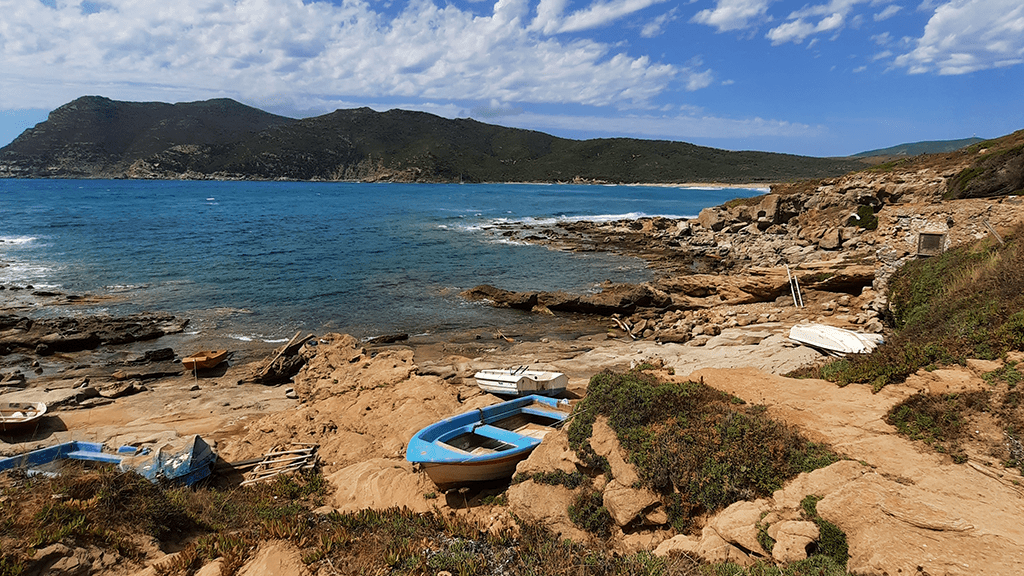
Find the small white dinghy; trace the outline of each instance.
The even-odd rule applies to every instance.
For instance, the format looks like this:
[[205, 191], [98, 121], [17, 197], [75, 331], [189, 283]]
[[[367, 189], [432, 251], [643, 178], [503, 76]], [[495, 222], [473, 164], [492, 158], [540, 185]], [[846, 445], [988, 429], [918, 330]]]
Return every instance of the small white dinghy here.
[[487, 393], [513, 396], [534, 395], [554, 396], [564, 391], [568, 384], [568, 378], [562, 373], [554, 372], [529, 370], [527, 365], [508, 369], [492, 369], [479, 371], [474, 375], [479, 387]]
[[871, 352], [880, 344], [884, 342], [884, 338], [877, 334], [861, 333], [822, 324], [797, 324], [790, 329], [789, 339], [833, 354], [854, 354]]

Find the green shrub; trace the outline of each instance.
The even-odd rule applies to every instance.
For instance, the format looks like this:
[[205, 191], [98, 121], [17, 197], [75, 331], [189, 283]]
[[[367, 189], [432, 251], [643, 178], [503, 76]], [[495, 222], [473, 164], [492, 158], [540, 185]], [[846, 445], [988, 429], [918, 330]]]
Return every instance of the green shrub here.
[[723, 508], [736, 501], [769, 495], [798, 473], [815, 469], [836, 462], [839, 458], [823, 446], [806, 441], [790, 428], [769, 418], [763, 407], [746, 405], [739, 399], [698, 382], [665, 383], [648, 374], [632, 371], [623, 374], [601, 373], [591, 379], [587, 395], [578, 405], [568, 432], [571, 445], [584, 460], [594, 455], [589, 440], [594, 422], [599, 415], [606, 417], [631, 463], [635, 465], [643, 485], [665, 495], [672, 524], [682, 526], [690, 516]]
[[890, 409], [886, 417], [886, 422], [896, 427], [899, 433], [913, 440], [921, 440], [942, 452], [950, 454], [957, 463], [966, 462], [966, 456], [960, 447], [960, 442], [964, 435], [968, 414], [976, 412], [990, 412], [989, 392], [977, 391], [957, 394], [915, 394]]
[[847, 226], [856, 226], [862, 229], [871, 230], [876, 230], [878, 225], [878, 219], [875, 215], [875, 209], [870, 205], [860, 205], [857, 209], [856, 216], [851, 216], [846, 223]]
[[532, 480], [537, 483], [548, 485], [560, 485], [572, 490], [584, 484], [589, 478], [579, 471], [569, 473], [559, 470], [548, 472], [540, 472], [528, 475], [526, 474], [516, 474], [513, 478], [512, 483], [520, 483], [528, 480]]
[[603, 504], [602, 494], [598, 492], [583, 491], [574, 498], [568, 509], [570, 520], [585, 531], [603, 537], [609, 536], [612, 523], [612, 519], [610, 514]]
[[819, 534], [818, 547], [814, 554], [818, 556], [825, 556], [838, 566], [841, 566], [844, 573], [849, 556], [848, 544], [845, 533], [840, 530], [836, 525], [821, 518], [816, 509], [818, 503], [823, 497], [814, 495], [808, 495], [801, 502], [801, 507], [806, 518], [814, 522], [819, 527]]

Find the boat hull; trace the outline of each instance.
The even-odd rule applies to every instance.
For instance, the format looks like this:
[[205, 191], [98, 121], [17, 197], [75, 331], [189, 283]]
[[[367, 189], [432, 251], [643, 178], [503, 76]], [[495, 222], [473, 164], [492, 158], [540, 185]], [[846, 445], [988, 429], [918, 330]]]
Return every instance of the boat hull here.
[[444, 419], [421, 430], [410, 440], [407, 450], [407, 460], [420, 466], [437, 486], [444, 489], [464, 484], [509, 478], [513, 475], [517, 464], [528, 457], [534, 448], [539, 445], [545, 435], [561, 424], [569, 414], [567, 403], [537, 395], [530, 395]]
[[215, 350], [213, 351], [204, 351], [198, 352], [182, 359], [182, 365], [187, 371], [202, 370], [213, 368], [225, 360], [228, 350]]
[[47, 408], [46, 403], [36, 402], [0, 402], [0, 433], [13, 433], [28, 429], [35, 426], [46, 412]]
[[512, 369], [508, 370], [483, 370], [476, 373], [475, 377], [477, 384], [483, 391], [493, 394], [513, 396], [535, 395], [554, 396], [564, 392], [568, 384], [568, 379], [563, 373], [539, 371], [518, 371]]
[[819, 324], [811, 324], [801, 325], [797, 324], [791, 328], [789, 338], [797, 342], [832, 353], [841, 354], [855, 354], [872, 352], [882, 341], [882, 337], [878, 335], [860, 333], [831, 326]]

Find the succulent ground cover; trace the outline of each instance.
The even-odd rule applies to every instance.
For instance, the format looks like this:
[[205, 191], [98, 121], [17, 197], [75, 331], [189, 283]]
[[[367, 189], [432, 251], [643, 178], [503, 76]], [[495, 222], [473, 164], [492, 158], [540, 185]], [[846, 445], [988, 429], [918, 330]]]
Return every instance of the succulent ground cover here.
[[588, 444], [592, 426], [598, 416], [606, 416], [645, 486], [663, 494], [670, 500], [670, 513], [677, 528], [685, 530], [691, 518], [719, 510], [734, 502], [768, 496], [798, 474], [829, 465], [839, 459], [828, 447], [808, 441], [790, 427], [768, 417], [764, 407], [745, 404], [743, 400], [714, 389], [700, 382], [666, 382], [640, 368], [624, 373], [602, 372], [591, 379], [587, 395], [579, 404], [569, 428], [570, 445], [594, 468], [606, 467]]

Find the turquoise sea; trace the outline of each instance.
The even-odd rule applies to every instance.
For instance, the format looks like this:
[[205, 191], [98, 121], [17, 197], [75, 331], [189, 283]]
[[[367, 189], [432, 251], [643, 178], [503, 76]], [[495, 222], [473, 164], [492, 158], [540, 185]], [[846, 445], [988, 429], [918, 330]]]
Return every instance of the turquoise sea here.
[[0, 180], [0, 265], [0, 285], [117, 296], [101, 306], [26, 311], [38, 315], [164, 311], [191, 318], [193, 331], [247, 340], [277, 341], [301, 330], [315, 332], [338, 331], [364, 337], [390, 333], [431, 334], [548, 321], [536, 316], [463, 301], [458, 292], [483, 283], [511, 290], [561, 290], [590, 293], [601, 281], [636, 282], [651, 276], [640, 260], [599, 253], [573, 254], [509, 242], [493, 228], [499, 223], [548, 224], [560, 219], [611, 220], [652, 215], [693, 217], [703, 208], [734, 198], [764, 193], [756, 189], [688, 189], [640, 186], [363, 184], [348, 183], [51, 180]]

